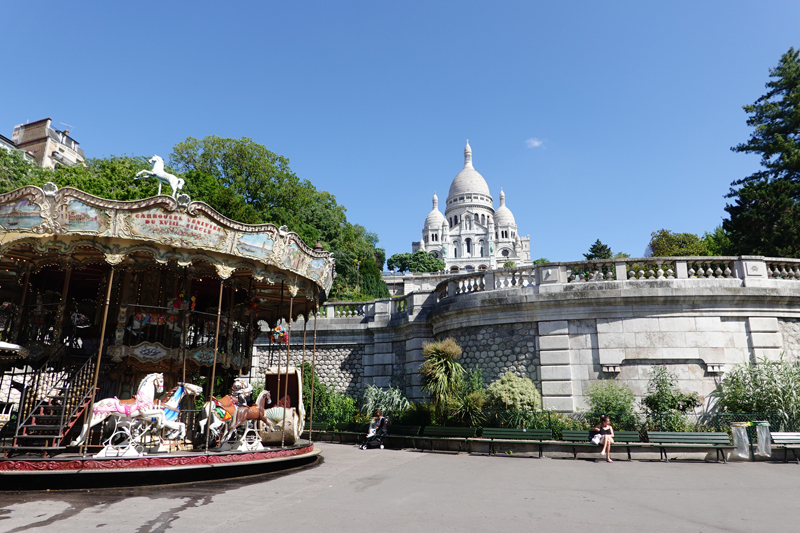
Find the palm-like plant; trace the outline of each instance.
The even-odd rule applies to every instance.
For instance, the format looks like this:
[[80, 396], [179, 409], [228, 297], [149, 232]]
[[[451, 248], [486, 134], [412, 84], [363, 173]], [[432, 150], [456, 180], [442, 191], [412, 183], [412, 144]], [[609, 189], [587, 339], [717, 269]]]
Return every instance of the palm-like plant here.
[[457, 396], [462, 384], [462, 379], [465, 372], [461, 364], [456, 361], [463, 351], [453, 338], [447, 338], [441, 341], [423, 344], [423, 351], [424, 361], [420, 368], [422, 390], [429, 394], [438, 419], [443, 422], [445, 418], [444, 414], [448, 406]]

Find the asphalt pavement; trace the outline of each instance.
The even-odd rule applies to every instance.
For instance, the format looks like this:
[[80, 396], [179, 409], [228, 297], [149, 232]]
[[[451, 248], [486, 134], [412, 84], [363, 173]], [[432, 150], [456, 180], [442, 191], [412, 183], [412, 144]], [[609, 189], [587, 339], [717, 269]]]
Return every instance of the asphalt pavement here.
[[0, 532], [194, 532], [346, 532], [509, 531], [529, 530], [592, 533], [611, 531], [752, 532], [756, 531], [791, 532], [800, 530], [800, 513], [797, 502], [800, 491], [800, 466], [794, 463], [748, 462], [723, 464], [698, 462], [614, 461], [533, 458], [516, 455], [487, 456], [396, 450], [359, 450], [356, 446], [321, 443], [322, 459], [317, 465], [286, 473], [213, 482], [128, 489], [34, 492], [0, 492]]

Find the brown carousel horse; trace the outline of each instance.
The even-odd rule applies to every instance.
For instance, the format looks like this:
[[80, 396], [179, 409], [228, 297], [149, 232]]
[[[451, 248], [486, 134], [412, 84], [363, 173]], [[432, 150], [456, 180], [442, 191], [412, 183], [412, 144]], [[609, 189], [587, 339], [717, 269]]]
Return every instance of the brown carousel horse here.
[[252, 386], [242, 380], [237, 379], [232, 386], [231, 395], [218, 399], [212, 396], [210, 402], [206, 402], [200, 412], [198, 422], [198, 430], [197, 438], [200, 442], [205, 440], [206, 428], [206, 423], [210, 423], [209, 433], [219, 446], [227, 442], [241, 425], [250, 420], [261, 420], [270, 431], [274, 431], [274, 423], [265, 416], [265, 406], [272, 402], [269, 391], [265, 389], [259, 395], [254, 405], [247, 407], [247, 398], [252, 392]]

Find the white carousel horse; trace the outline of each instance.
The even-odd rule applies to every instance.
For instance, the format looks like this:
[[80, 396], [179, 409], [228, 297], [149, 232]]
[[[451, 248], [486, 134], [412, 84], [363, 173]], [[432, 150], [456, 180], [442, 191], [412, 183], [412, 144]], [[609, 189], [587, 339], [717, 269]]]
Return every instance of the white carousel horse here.
[[92, 407], [92, 414], [90, 423], [85, 423], [79, 436], [71, 445], [76, 446], [82, 445], [89, 433], [89, 429], [104, 421], [110, 416], [118, 416], [132, 419], [142, 414], [154, 411], [164, 412], [154, 408], [155, 400], [155, 393], [163, 392], [164, 382], [163, 373], [153, 373], [146, 376], [140, 383], [136, 394], [131, 400], [120, 400], [116, 398], [107, 398], [94, 403]]
[[166, 429], [165, 439], [183, 439], [186, 434], [185, 424], [179, 421], [180, 409], [180, 403], [185, 395], [194, 396], [202, 392], [202, 387], [187, 383], [179, 383], [169, 391], [161, 402], [155, 405], [153, 411], [145, 411], [140, 414], [140, 419], [118, 417], [117, 424], [112, 435], [108, 440], [110, 446], [116, 436], [120, 434], [125, 437], [125, 441], [130, 442], [148, 433], [160, 436], [161, 432]]
[[164, 169], [164, 161], [160, 156], [155, 155], [148, 161], [153, 164], [153, 168], [151, 171], [143, 170], [136, 174], [135, 179], [140, 179], [144, 177], [155, 177], [159, 183], [159, 196], [161, 193], [161, 188], [162, 184], [169, 184], [173, 191], [173, 198], [176, 198], [178, 190], [182, 189], [184, 185], [184, 180], [166, 172]]

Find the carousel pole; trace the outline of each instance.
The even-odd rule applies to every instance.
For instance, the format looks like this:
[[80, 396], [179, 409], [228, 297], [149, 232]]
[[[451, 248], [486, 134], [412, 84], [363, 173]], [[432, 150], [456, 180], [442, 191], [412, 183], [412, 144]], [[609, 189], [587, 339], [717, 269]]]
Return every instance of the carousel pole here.
[[[88, 432], [88, 426], [91, 420], [93, 406], [99, 377], [100, 365], [104, 344], [110, 299], [114, 276], [114, 269], [112, 265], [108, 278], [102, 325], [99, 346], [92, 385], [84, 419], [84, 429]], [[81, 452], [84, 456], [89, 438], [88, 433], [81, 447]]]
[[308, 317], [308, 312], [306, 312], [306, 316], [304, 318], [303, 344], [302, 347], [302, 354], [301, 369], [302, 369], [305, 363], [306, 343], [306, 333]]
[[[181, 316], [182, 320], [181, 322], [182, 332], [181, 336], [182, 344], [182, 356], [183, 360], [182, 371], [182, 382], [186, 384], [186, 343], [188, 336], [188, 326], [186, 318], [189, 311], [181, 309]], [[184, 267], [183, 288], [187, 297], [189, 302], [191, 302], [191, 290], [188, 286], [188, 266]]]
[[312, 431], [313, 425], [314, 404], [315, 376], [315, 362], [316, 350], [317, 330], [317, 326], [319, 306], [319, 300], [315, 290], [315, 310], [314, 314], [315, 320], [313, 337], [312, 360], [311, 387], [310, 409], [309, 430], [309, 442], [313, 442], [313, 435]]
[[[276, 405], [280, 402], [280, 394], [281, 374], [280, 370], [281, 362], [281, 351], [280, 344], [282, 341], [282, 337], [277, 344], [277, 384], [276, 393], [278, 398]], [[282, 280], [281, 285], [281, 297], [277, 313], [276, 324], [276, 328], [279, 324], [281, 311], [282, 307], [284, 290], [284, 283]]]
[[[288, 409], [286, 399], [288, 395], [289, 366], [291, 335], [291, 329], [293, 306], [293, 301], [294, 295], [292, 294], [290, 298], [290, 303], [288, 327], [288, 334], [286, 352], [286, 373], [284, 389], [284, 403], [283, 410], [284, 408], [282, 427], [282, 434], [281, 447], [283, 447], [285, 442], [285, 430], [286, 414]], [[291, 286], [289, 291], [292, 291]]]
[[25, 270], [24, 282], [19, 306], [19, 310], [15, 318], [14, 335], [10, 340], [12, 342], [16, 342], [19, 337], [23, 319], [24, 308], [29, 287], [30, 270], [29, 268]]
[[208, 454], [208, 447], [210, 432], [210, 419], [212, 415], [210, 402], [213, 397], [218, 346], [221, 317], [221, 310], [223, 295], [224, 283], [224, 279], [220, 278], [220, 287], [215, 338], [214, 351], [214, 355], [211, 380], [209, 390], [209, 420], [207, 420], [206, 425], [205, 448], [206, 454]]

